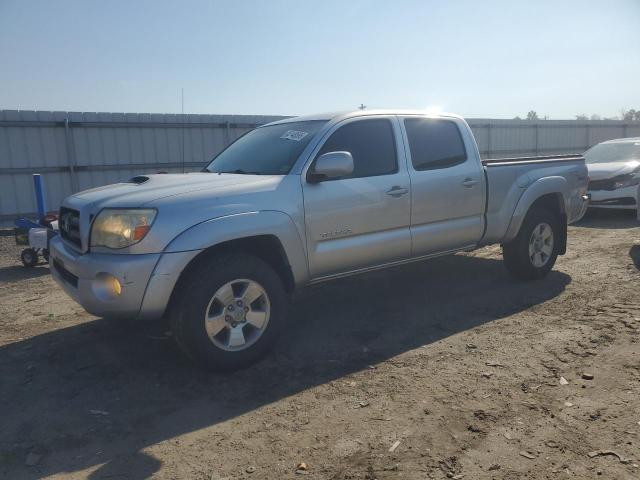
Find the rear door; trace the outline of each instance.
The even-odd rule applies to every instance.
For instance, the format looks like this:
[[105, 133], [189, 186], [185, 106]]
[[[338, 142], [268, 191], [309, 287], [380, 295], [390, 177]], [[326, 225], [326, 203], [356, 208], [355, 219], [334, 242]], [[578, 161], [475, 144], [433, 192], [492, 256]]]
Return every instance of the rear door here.
[[316, 183], [308, 183], [303, 176], [303, 189], [309, 266], [312, 279], [335, 275], [408, 258], [411, 250], [410, 231], [410, 185], [398, 121], [394, 116], [370, 116], [346, 120], [336, 126], [314, 156], [314, 161], [321, 154], [336, 151], [349, 151], [354, 159], [354, 171], [350, 176]]
[[484, 226], [485, 190], [484, 174], [473, 139], [465, 139], [458, 124], [458, 120], [453, 118], [432, 118], [417, 116], [409, 116], [400, 118], [407, 150], [409, 172], [411, 179], [411, 218], [412, 256], [420, 256], [473, 246], [481, 239]]

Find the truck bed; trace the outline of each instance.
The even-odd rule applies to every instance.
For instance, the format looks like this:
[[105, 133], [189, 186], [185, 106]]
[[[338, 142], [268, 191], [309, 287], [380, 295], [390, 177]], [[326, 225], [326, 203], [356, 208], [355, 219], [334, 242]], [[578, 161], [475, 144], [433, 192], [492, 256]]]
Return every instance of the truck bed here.
[[587, 174], [584, 157], [578, 153], [567, 155], [554, 155], [491, 159], [482, 160], [487, 184], [486, 229], [481, 245], [499, 242], [510, 239], [509, 235], [514, 235], [509, 229], [515, 216], [519, 215], [516, 209], [521, 199], [534, 184], [538, 184], [537, 191], [541, 192], [539, 182], [551, 183], [555, 184], [549, 191], [560, 192], [565, 203], [564, 207], [569, 224], [579, 218], [583, 212], [585, 204], [581, 197], [586, 192]]

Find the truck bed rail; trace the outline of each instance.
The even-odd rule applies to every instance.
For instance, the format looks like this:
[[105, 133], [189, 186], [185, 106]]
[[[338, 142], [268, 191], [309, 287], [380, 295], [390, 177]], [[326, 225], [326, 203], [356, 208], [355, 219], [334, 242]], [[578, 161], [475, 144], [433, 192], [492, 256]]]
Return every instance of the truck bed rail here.
[[550, 155], [540, 156], [520, 157], [508, 158], [486, 159], [482, 159], [482, 164], [488, 167], [496, 166], [529, 164], [558, 162], [567, 161], [575, 161], [584, 160], [583, 154], [567, 154], [565, 155]]

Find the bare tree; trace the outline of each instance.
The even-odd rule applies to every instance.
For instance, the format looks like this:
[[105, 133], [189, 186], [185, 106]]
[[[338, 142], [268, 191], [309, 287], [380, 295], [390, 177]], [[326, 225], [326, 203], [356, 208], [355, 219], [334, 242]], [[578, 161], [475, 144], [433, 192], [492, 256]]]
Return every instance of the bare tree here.
[[539, 119], [538, 115], [536, 111], [535, 111], [532, 110], [527, 113], [527, 120], [537, 120]]
[[589, 120], [588, 119], [587, 115], [581, 114], [580, 115], [576, 115], [576, 120], [583, 121]]
[[592, 114], [590, 118], [590, 120], [601, 120], [601, 116], [597, 114]]

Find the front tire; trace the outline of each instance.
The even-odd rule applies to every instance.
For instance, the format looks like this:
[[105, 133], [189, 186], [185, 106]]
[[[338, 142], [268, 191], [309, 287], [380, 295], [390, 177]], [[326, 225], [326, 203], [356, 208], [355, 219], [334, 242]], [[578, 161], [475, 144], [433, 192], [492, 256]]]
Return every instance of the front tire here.
[[515, 239], [508, 243], [503, 245], [503, 257], [506, 268], [513, 277], [523, 280], [533, 280], [545, 277], [553, 267], [557, 259], [562, 232], [559, 219], [553, 212], [540, 208], [532, 208], [528, 213]]
[[255, 362], [267, 353], [274, 344], [285, 323], [288, 305], [286, 293], [281, 279], [271, 266], [259, 258], [242, 254], [225, 254], [208, 258], [190, 270], [177, 288], [169, 314], [172, 329], [177, 343], [188, 356], [206, 368], [213, 370], [231, 371], [245, 367]]

